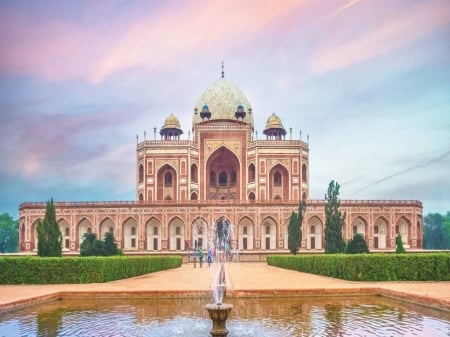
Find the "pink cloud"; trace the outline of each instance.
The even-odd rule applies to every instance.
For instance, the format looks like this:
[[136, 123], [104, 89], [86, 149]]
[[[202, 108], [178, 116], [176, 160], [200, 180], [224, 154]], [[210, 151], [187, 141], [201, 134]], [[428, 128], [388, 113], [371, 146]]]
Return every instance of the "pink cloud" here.
[[314, 53], [311, 58], [311, 68], [314, 73], [322, 73], [345, 68], [354, 64], [359, 63], [403, 47], [432, 33], [449, 25], [450, 21], [450, 3], [447, 1], [434, 1], [433, 3], [427, 2], [421, 2], [417, 5], [408, 7], [390, 20], [377, 26], [361, 36], [352, 40], [339, 44], [331, 42], [330, 45]]
[[137, 18], [122, 18], [121, 24], [116, 24], [112, 16], [105, 25], [109, 28], [100, 29], [90, 16], [88, 22], [70, 22], [59, 19], [43, 20], [32, 17], [32, 13], [22, 13], [5, 10], [0, 15], [0, 43], [1, 47], [0, 68], [11, 73], [29, 74], [47, 80], [83, 79], [95, 83], [101, 82], [110, 75], [129, 69], [139, 67], [149, 69], [182, 62], [182, 58], [209, 52], [208, 47], [223, 48], [239, 44], [248, 39], [277, 17], [301, 7], [299, 1], [289, 0], [281, 2], [252, 0], [243, 2], [222, 0], [211, 2], [196, 1], [166, 5], [156, 13], [150, 12]]
[[212, 49], [219, 50], [241, 43], [250, 38], [277, 17], [299, 7], [298, 1], [285, 1], [281, 2], [265, 1], [223, 1], [205, 2], [193, 1], [180, 9], [178, 4], [167, 7], [159, 14], [157, 20], [149, 20], [145, 18], [133, 24], [126, 35], [122, 37], [108, 55], [99, 65], [92, 78], [93, 81], [100, 81], [111, 74], [134, 66], [159, 67], [176, 62], [183, 62], [183, 59], [194, 54], [201, 58], [203, 53], [210, 54]]

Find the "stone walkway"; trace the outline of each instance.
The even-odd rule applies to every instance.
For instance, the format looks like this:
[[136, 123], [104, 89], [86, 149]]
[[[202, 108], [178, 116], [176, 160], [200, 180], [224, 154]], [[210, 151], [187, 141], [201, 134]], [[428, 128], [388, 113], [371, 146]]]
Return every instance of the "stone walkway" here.
[[[270, 266], [265, 263], [231, 263], [226, 265], [227, 271], [227, 296], [263, 296], [346, 295], [355, 295], [370, 294], [387, 296], [424, 304], [429, 306], [446, 310], [450, 310], [450, 282], [353, 282], [292, 271]], [[101, 297], [112, 296], [168, 296], [172, 297], [189, 296], [209, 296], [214, 277], [218, 269], [217, 265], [198, 267], [194, 268], [194, 264], [183, 264], [180, 268], [145, 275], [133, 278], [105, 283], [86, 284], [34, 285], [0, 285], [0, 311], [11, 309], [37, 302], [75, 296]]]

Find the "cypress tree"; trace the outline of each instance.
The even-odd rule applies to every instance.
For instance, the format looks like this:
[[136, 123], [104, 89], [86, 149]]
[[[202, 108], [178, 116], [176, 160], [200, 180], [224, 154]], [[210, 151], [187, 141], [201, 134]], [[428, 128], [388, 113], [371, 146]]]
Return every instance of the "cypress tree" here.
[[402, 238], [400, 233], [399, 232], [396, 238], [396, 252], [397, 254], [401, 254], [406, 252], [403, 246]]
[[325, 228], [325, 253], [340, 253], [344, 252], [345, 244], [342, 237], [342, 225], [344, 218], [339, 210], [340, 202], [338, 198], [339, 194], [339, 190], [340, 186], [337, 182], [331, 181], [329, 185], [327, 194], [325, 196], [325, 213], [326, 217]]
[[298, 251], [299, 248], [300, 234], [297, 215], [293, 210], [292, 212], [289, 223], [288, 228], [288, 249], [289, 249], [291, 253], [295, 255]]
[[299, 245], [301, 245], [302, 237], [302, 225], [304, 217], [306, 210], [306, 204], [304, 200], [302, 200], [299, 204], [299, 206], [298, 211], [299, 211], [298, 215], [298, 219], [299, 237]]
[[39, 221], [37, 226], [38, 244], [38, 255], [42, 257], [55, 257], [62, 256], [62, 235], [56, 220], [56, 216], [55, 207], [52, 199], [47, 202], [45, 215], [43, 221]]

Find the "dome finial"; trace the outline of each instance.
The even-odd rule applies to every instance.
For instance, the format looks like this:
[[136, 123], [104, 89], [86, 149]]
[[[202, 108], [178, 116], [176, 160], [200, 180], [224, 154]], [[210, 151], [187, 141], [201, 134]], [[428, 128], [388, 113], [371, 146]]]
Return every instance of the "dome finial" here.
[[221, 78], [224, 78], [224, 63], [222, 60], [221, 65], [222, 70], [221, 74]]

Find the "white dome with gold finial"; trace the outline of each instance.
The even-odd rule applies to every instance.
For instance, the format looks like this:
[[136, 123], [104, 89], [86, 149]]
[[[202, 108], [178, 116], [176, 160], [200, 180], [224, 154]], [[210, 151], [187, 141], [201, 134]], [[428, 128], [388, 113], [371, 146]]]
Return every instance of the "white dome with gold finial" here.
[[213, 83], [202, 93], [195, 106], [195, 111], [193, 119], [193, 125], [202, 122], [203, 120], [200, 114], [206, 106], [211, 114], [209, 120], [236, 120], [235, 114], [239, 107], [241, 108], [246, 112], [245, 117], [241, 119], [244, 123], [251, 124], [253, 129], [253, 116], [251, 112], [251, 106], [244, 94], [239, 88], [227, 80], [223, 76]]

